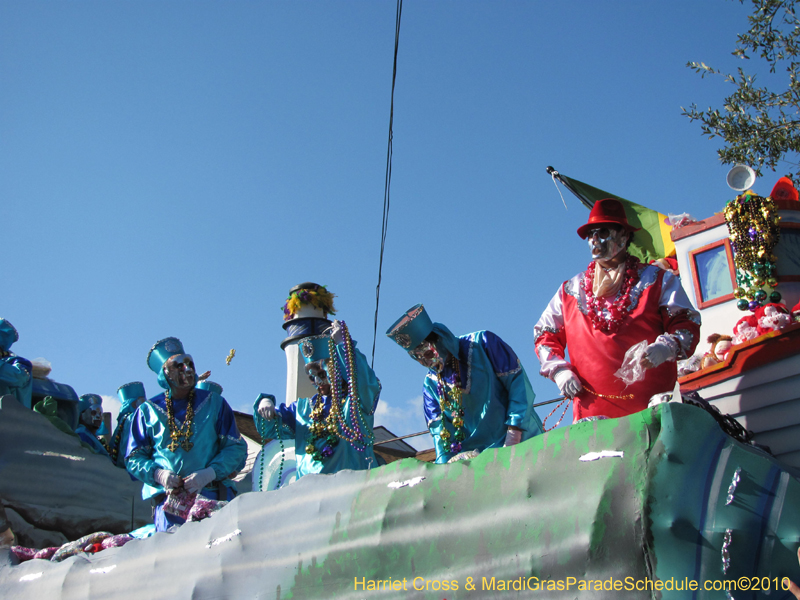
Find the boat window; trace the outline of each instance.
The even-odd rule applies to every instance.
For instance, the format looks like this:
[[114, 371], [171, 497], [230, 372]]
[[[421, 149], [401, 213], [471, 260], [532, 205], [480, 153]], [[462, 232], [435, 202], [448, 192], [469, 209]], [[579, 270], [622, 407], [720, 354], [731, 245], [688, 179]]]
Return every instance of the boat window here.
[[732, 300], [735, 282], [732, 254], [729, 239], [723, 239], [690, 252], [695, 293], [699, 308], [704, 308]]
[[784, 224], [782, 221], [780, 231], [780, 240], [775, 250], [778, 260], [776, 264], [778, 279], [779, 282], [796, 282], [800, 281], [800, 223], [788, 222]]

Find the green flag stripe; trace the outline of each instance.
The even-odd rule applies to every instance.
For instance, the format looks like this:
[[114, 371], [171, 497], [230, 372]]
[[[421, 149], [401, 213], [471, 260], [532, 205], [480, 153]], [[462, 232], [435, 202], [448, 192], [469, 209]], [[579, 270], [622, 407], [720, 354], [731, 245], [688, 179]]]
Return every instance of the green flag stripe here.
[[574, 179], [558, 174], [561, 180], [588, 208], [598, 200], [606, 198], [615, 198], [623, 204], [629, 224], [641, 229], [635, 233], [630, 249], [630, 253], [647, 262], [668, 256], [674, 252], [674, 246], [669, 238], [664, 237], [665, 232], [661, 225], [661, 221], [666, 218], [663, 214], [603, 190]]

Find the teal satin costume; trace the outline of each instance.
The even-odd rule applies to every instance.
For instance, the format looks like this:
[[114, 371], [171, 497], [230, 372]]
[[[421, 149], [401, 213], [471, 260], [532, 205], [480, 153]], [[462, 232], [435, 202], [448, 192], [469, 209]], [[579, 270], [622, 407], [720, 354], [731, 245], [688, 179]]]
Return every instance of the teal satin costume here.
[[[75, 428], [75, 432], [86, 446], [90, 448], [96, 453], [107, 456], [109, 455], [105, 447], [100, 441], [99, 437], [100, 428], [95, 432], [91, 431], [84, 423], [80, 422], [78, 426]], [[98, 405], [102, 414], [102, 398], [96, 394], [85, 394], [79, 397], [78, 408], [79, 419], [88, 409]]]
[[131, 382], [120, 387], [117, 391], [117, 393], [121, 403], [121, 407], [117, 417], [117, 424], [113, 433], [110, 446], [112, 462], [119, 468], [125, 469], [126, 455], [132, 422], [132, 418], [135, 413], [136, 407], [136, 401], [141, 398], [146, 398], [144, 386], [142, 382]]
[[[128, 411], [119, 413], [117, 426], [112, 437], [112, 449], [116, 448], [116, 461], [113, 463], [120, 468], [125, 468], [125, 454], [128, 444], [132, 422], [132, 417], [134, 413], [132, 407], [128, 406]], [[117, 438], [117, 435], [119, 438], [119, 445], [115, 447], [114, 442]]]
[[[182, 477], [186, 477], [197, 471], [212, 466], [217, 477], [208, 487], [216, 491], [217, 481], [235, 490], [235, 486], [229, 476], [244, 467], [247, 454], [247, 447], [236, 426], [233, 411], [223, 397], [216, 393], [207, 390], [195, 389], [193, 426], [190, 440], [194, 446], [188, 452], [179, 446], [173, 453], [168, 447], [171, 440], [167, 419], [167, 412], [164, 393], [160, 394], [141, 405], [133, 417], [126, 455], [126, 468], [131, 475], [144, 482], [142, 497], [147, 500], [165, 491], [155, 480], [154, 475], [157, 468], [169, 470]], [[179, 428], [186, 416], [187, 400], [174, 400], [175, 420]], [[210, 497], [216, 498], [216, 492]]]
[[[456, 338], [444, 325], [435, 322], [432, 329], [440, 336], [440, 345], [459, 359], [464, 427], [466, 437], [458, 449], [451, 448], [456, 430], [452, 423], [452, 416], [448, 410], [442, 410], [437, 376], [434, 370], [429, 371], [423, 384], [423, 401], [426, 420], [434, 441], [437, 463], [445, 463], [456, 454], [463, 451], [503, 447], [508, 426], [522, 428], [522, 442], [542, 432], [542, 425], [532, 406], [535, 396], [526, 373], [514, 351], [496, 335], [488, 331], [480, 331]], [[448, 363], [443, 372], [444, 380], [452, 384], [456, 378], [455, 372]], [[443, 427], [451, 433], [448, 445], [441, 440]]]
[[96, 435], [89, 430], [85, 425], [80, 424], [76, 427], [75, 432], [84, 444], [96, 453], [101, 455], [108, 456], [108, 453]]
[[[344, 469], [363, 470], [378, 466], [372, 447], [375, 408], [379, 400], [381, 385], [363, 354], [354, 347], [356, 375], [362, 418], [358, 427], [367, 427], [361, 432], [369, 441], [365, 448], [359, 444], [351, 444], [345, 439], [340, 439], [331, 456], [321, 461], [315, 460], [312, 455], [305, 452], [310, 435], [311, 413], [318, 394], [311, 398], [301, 398], [287, 406], [283, 404], [276, 408], [276, 419], [264, 420], [258, 413], [258, 405], [262, 399], [268, 397], [275, 401], [273, 396], [266, 394], [259, 395], [254, 404], [254, 421], [263, 438], [277, 438], [278, 427], [283, 435], [292, 435], [295, 439], [297, 478], [312, 473], [332, 474]], [[349, 394], [343, 403], [341, 411], [345, 422], [352, 431], [357, 427], [352, 417], [359, 407], [351, 412], [351, 398]], [[345, 351], [344, 344], [335, 344], [336, 359], [341, 373], [345, 372]], [[329, 414], [332, 400], [328, 397], [323, 395], [325, 417]], [[316, 447], [321, 451], [326, 444], [326, 440], [316, 440]]]
[[10, 353], [4, 356], [4, 352], [0, 351], [0, 396], [8, 394], [14, 395], [23, 406], [30, 409], [32, 401], [32, 364], [27, 360]]
[[10, 352], [10, 348], [19, 338], [19, 334], [12, 324], [4, 318], [0, 318], [0, 396], [8, 394], [14, 395], [20, 403], [28, 409], [32, 409], [32, 366], [31, 362]]

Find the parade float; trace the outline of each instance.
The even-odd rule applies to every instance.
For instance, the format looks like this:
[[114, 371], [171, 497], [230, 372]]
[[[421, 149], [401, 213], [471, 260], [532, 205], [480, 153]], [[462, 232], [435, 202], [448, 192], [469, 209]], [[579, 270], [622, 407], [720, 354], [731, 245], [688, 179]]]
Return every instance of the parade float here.
[[[18, 563], [9, 552], [0, 557], [0, 586], [4, 598], [258, 598], [282, 600], [289, 598], [622, 598], [791, 598], [781, 578], [800, 580], [800, 483], [797, 479], [797, 380], [800, 364], [800, 324], [788, 324], [745, 340], [732, 335], [739, 321], [780, 300], [790, 308], [800, 299], [800, 204], [795, 200], [775, 200], [778, 215], [766, 214], [765, 227], [778, 217], [780, 239], [768, 249], [756, 245], [768, 242], [756, 226], [752, 236], [760, 268], [750, 274], [736, 266], [735, 254], [746, 246], [732, 234], [724, 213], [698, 222], [686, 217], [676, 229], [654, 222], [670, 236], [685, 289], [703, 316], [703, 340], [715, 334], [732, 338], [723, 354], [717, 337], [711, 361], [680, 379], [682, 393], [695, 392], [694, 400], [663, 402], [624, 418], [579, 423], [549, 431], [513, 447], [488, 450], [471, 459], [440, 466], [409, 458], [364, 471], [342, 471], [334, 475], [309, 475], [290, 483], [286, 454], [273, 451], [267, 460], [257, 463], [252, 479], [279, 489], [242, 494], [210, 518], [96, 553], [79, 552], [59, 562], [37, 559]], [[65, 437], [41, 436], [43, 418], [4, 398], [0, 411], [0, 439], [4, 439], [0, 491], [8, 504], [8, 486], [28, 487], [27, 502], [40, 504], [42, 523], [55, 523], [73, 502], [118, 508], [70, 531], [73, 537], [99, 528], [120, 534], [142, 521], [139, 504], [115, 490], [100, 498], [87, 491], [75, 494], [73, 483], [91, 479], [110, 468]], [[326, 313], [304, 315], [308, 322], [288, 322], [285, 349], [319, 328]], [[301, 392], [297, 351], [287, 350], [287, 397]], [[739, 194], [736, 199], [763, 208], [769, 203]], [[262, 471], [281, 460], [277, 476]], [[126, 501], [134, 514], [121, 510]]]
[[685, 273], [684, 288], [702, 315], [702, 340], [716, 333], [732, 335], [736, 341], [718, 362], [680, 379], [683, 392], [695, 391], [723, 412], [733, 416], [754, 435], [754, 441], [769, 448], [772, 454], [787, 466], [800, 470], [800, 325], [790, 314], [800, 299], [800, 205], [793, 187], [783, 198], [766, 199], [743, 193], [722, 212], [701, 221], [687, 224], [673, 232], [680, 272]]

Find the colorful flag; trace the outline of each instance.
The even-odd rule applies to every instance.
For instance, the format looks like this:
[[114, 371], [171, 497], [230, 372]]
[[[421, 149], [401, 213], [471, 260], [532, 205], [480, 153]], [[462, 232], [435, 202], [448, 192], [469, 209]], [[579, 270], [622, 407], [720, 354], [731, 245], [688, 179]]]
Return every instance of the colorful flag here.
[[675, 256], [675, 246], [671, 239], [670, 234], [672, 228], [668, 221], [668, 217], [663, 214], [572, 178], [567, 177], [548, 167], [548, 172], [574, 194], [590, 210], [595, 201], [606, 198], [615, 198], [623, 204], [628, 221], [632, 226], [640, 228], [634, 235], [629, 251], [632, 255], [636, 256], [645, 263], [662, 258]]

